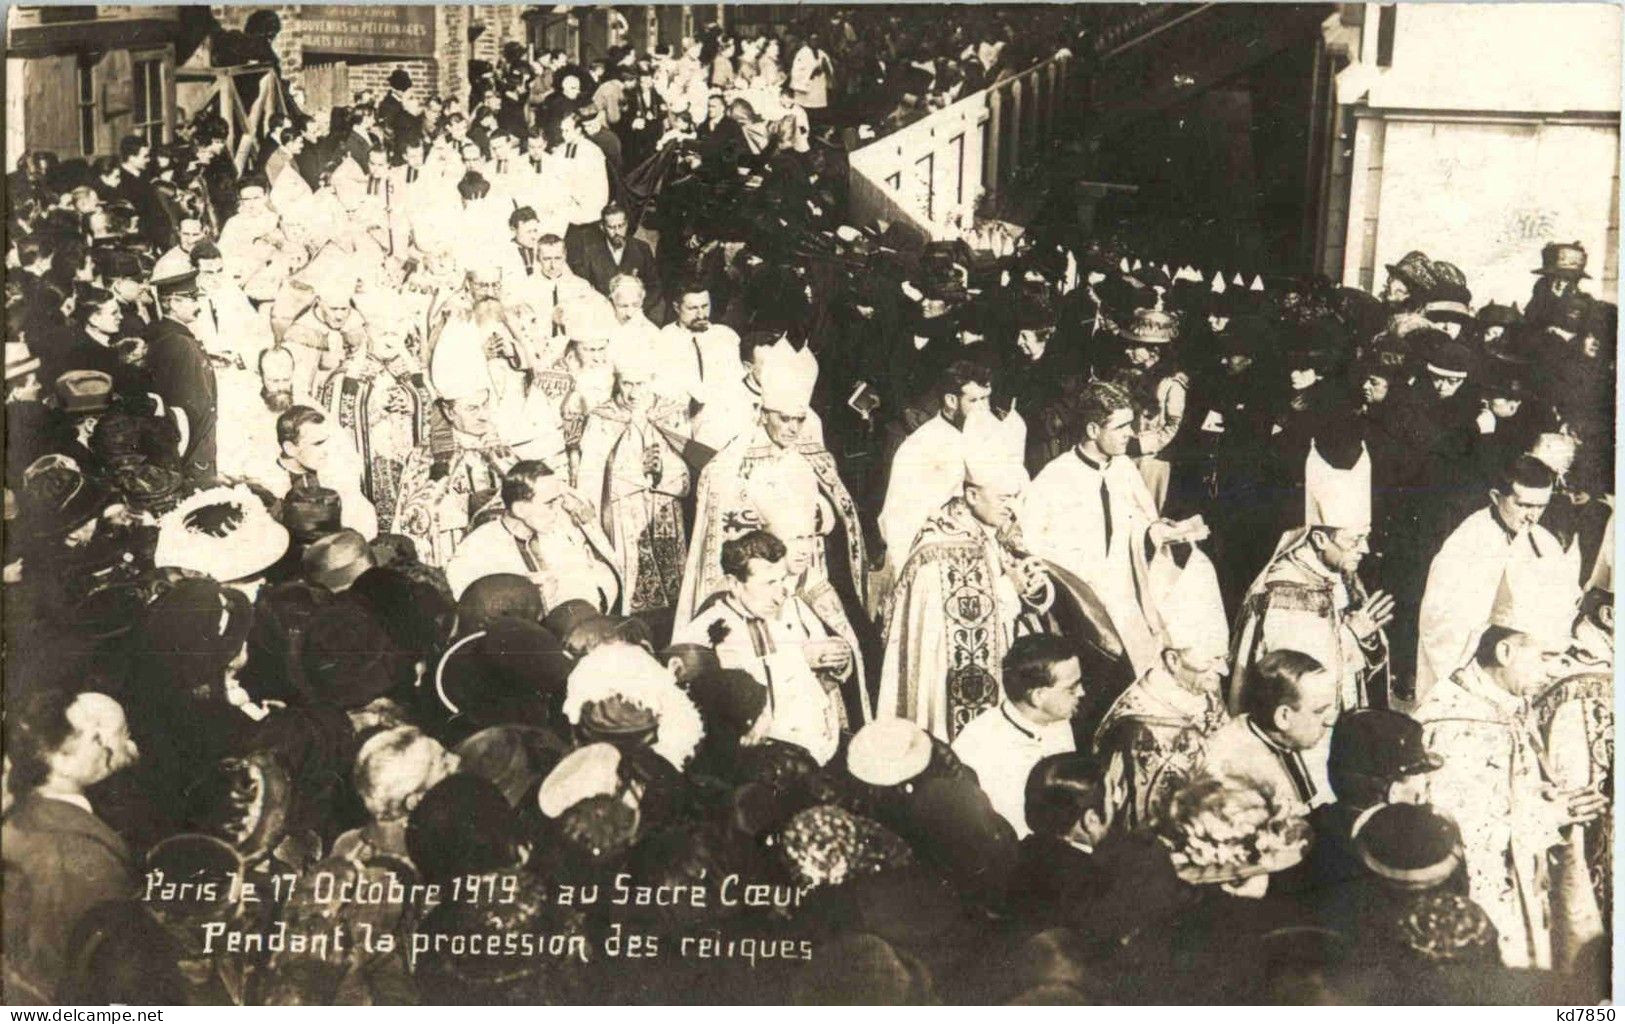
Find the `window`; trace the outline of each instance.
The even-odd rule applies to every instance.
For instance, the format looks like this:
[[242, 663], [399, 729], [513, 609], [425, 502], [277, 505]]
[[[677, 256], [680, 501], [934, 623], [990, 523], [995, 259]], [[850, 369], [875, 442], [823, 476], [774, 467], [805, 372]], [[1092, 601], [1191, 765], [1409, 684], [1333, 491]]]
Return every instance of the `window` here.
[[1394, 42], [1396, 28], [1397, 10], [1395, 5], [1390, 4], [1379, 7], [1379, 15], [1377, 41], [1377, 66], [1385, 68], [1392, 66]]
[[57, 24], [81, 22], [91, 22], [96, 20], [98, 8], [94, 5], [40, 5], [30, 9], [37, 10], [40, 24]]
[[134, 80], [134, 114], [131, 133], [142, 135], [154, 146], [164, 142], [165, 129], [165, 98], [163, 61], [159, 58], [137, 59], [133, 62]]
[[926, 220], [934, 220], [935, 215], [934, 174], [934, 154], [928, 154], [923, 158], [916, 162], [915, 166], [917, 186], [923, 200], [923, 213]]
[[954, 196], [956, 205], [963, 204], [966, 198], [965, 191], [965, 135], [961, 133], [950, 141], [956, 173]]
[[82, 156], [89, 157], [95, 152], [95, 129], [96, 107], [92, 68], [88, 63], [81, 61], [76, 69], [79, 136]]

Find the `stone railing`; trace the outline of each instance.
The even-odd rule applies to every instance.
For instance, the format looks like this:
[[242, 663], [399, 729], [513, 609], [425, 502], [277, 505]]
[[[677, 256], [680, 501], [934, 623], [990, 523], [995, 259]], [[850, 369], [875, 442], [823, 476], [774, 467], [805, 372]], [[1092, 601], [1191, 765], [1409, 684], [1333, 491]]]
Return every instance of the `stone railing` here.
[[880, 220], [907, 224], [931, 240], [953, 239], [972, 223], [979, 199], [995, 196], [1010, 182], [1024, 161], [1052, 136], [1057, 119], [1063, 114], [1072, 83], [1073, 57], [1064, 51], [1021, 74], [1014, 75], [850, 153], [850, 203], [855, 221], [865, 224]]

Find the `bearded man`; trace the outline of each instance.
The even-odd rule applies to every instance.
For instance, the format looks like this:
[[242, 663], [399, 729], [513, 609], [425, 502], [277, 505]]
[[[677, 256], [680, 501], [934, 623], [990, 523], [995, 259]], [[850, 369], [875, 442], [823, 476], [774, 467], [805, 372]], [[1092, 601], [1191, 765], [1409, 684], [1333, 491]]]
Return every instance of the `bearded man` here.
[[706, 408], [741, 381], [740, 336], [726, 325], [712, 323], [710, 288], [702, 281], [681, 286], [675, 300], [675, 320], [659, 331], [656, 388], [668, 400], [690, 402], [694, 415], [694, 439], [717, 451], [732, 440], [736, 422], [722, 411], [723, 402], [715, 414]]

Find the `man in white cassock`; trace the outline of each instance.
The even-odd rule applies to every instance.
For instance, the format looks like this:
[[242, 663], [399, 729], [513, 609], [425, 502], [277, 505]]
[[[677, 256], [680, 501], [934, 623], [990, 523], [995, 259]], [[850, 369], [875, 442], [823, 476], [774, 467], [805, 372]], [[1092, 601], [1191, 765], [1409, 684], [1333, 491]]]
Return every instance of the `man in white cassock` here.
[[763, 367], [761, 409], [756, 428], [728, 442], [703, 468], [697, 489], [694, 532], [676, 611], [676, 622], [685, 622], [703, 600], [723, 587], [720, 547], [727, 538], [764, 520], [752, 481], [768, 474], [780, 482], [778, 488], [819, 509], [817, 523], [824, 541], [816, 546], [815, 562], [843, 591], [844, 602], [850, 606], [868, 585], [866, 557], [856, 506], [839, 475], [832, 455], [821, 442], [803, 437], [818, 369], [816, 359], [809, 350], [785, 347]]
[[1416, 703], [1424, 702], [1431, 688], [1466, 662], [1473, 636], [1487, 619], [1504, 574], [1513, 563], [1521, 563], [1529, 578], [1546, 581], [1541, 587], [1549, 593], [1565, 593], [1570, 607], [1578, 602], [1580, 579], [1580, 553], [1577, 544], [1565, 550], [1554, 535], [1538, 523], [1551, 501], [1555, 479], [1549, 467], [1530, 456], [1521, 456], [1512, 463], [1489, 494], [1488, 506], [1467, 517], [1446, 540], [1430, 566], [1420, 610], [1415, 696]]
[[[568, 270], [565, 241], [556, 235], [542, 234], [528, 248], [517, 242], [510, 243], [502, 255], [503, 304], [529, 306], [540, 318], [557, 346], [546, 353], [549, 362], [562, 353], [569, 323], [573, 318], [588, 313], [610, 317], [609, 302], [593, 288], [589, 282]], [[539, 231], [538, 222], [533, 216], [518, 226], [521, 233]], [[531, 262], [526, 264], [520, 252], [526, 252]]]
[[1173, 543], [1194, 543], [1206, 538], [1206, 528], [1198, 517], [1178, 524], [1158, 517], [1154, 500], [1127, 450], [1134, 435], [1134, 408], [1128, 392], [1114, 383], [1091, 380], [1079, 402], [1078, 415], [1083, 439], [1071, 450], [1050, 461], [1027, 489], [1018, 517], [1029, 550], [1079, 577], [1104, 605], [1137, 676], [1159, 663], [1162, 646], [1142, 604], [1143, 592], [1135, 586], [1136, 564], [1142, 568], [1159, 550]]
[[855, 672], [856, 653], [845, 639], [833, 634], [800, 598], [793, 595], [786, 546], [766, 530], [751, 529], [723, 543], [720, 557], [726, 585], [702, 603], [691, 621], [674, 632], [673, 642], [713, 647], [723, 667], [746, 671], [768, 690], [768, 737], [804, 747], [821, 765], [829, 762], [838, 748], [842, 722], [840, 684]]
[[964, 483], [966, 442], [973, 430], [967, 425], [974, 420], [979, 430], [994, 427], [1011, 432], [1009, 438], [1018, 454], [1025, 442], [1024, 424], [1014, 412], [1001, 422], [990, 415], [991, 373], [985, 365], [969, 360], [957, 360], [947, 367], [939, 388], [940, 413], [917, 427], [898, 448], [892, 459], [886, 495], [877, 521], [893, 570], [900, 571], [923, 524], [950, 500], [959, 495]]
[[729, 327], [711, 322], [711, 300], [708, 288], [701, 281], [679, 286], [674, 305], [675, 319], [660, 330], [656, 350], [656, 390], [669, 400], [693, 403], [695, 440], [713, 449], [720, 449], [733, 439], [734, 419], [723, 411], [711, 415], [706, 407], [713, 402], [713, 392], [721, 399], [738, 386], [744, 372], [740, 360], [740, 337]]
[[1004, 698], [969, 721], [952, 744], [953, 753], [972, 770], [994, 810], [1009, 823], [1019, 839], [1031, 834], [1026, 815], [1027, 782], [1033, 768], [1046, 757], [1071, 752], [1076, 748], [1072, 720], [1077, 712], [1086, 683], [1074, 646], [1055, 634], [1033, 634], [1017, 639], [1001, 663]]
[[1001, 700], [1000, 666], [1015, 637], [1018, 617], [1029, 610], [1042, 615], [1054, 601], [1053, 583], [1037, 561], [1020, 553], [1022, 546], [1014, 537], [1015, 506], [1028, 482], [1017, 451], [1011, 452], [996, 436], [984, 431], [962, 445], [963, 477], [960, 494], [948, 500], [923, 525], [896, 581], [885, 616], [885, 648], [876, 713], [908, 719], [946, 742], [952, 742], [967, 723]]
[[544, 608], [550, 609], [565, 601], [579, 599], [608, 614], [617, 609], [621, 590], [611, 546], [598, 525], [589, 504], [569, 488], [562, 475], [550, 471], [539, 461], [516, 462], [503, 479], [500, 494], [503, 509], [464, 536], [445, 568], [449, 586], [457, 598], [476, 580], [497, 573], [526, 576], [538, 589]]
[[[1234, 670], [1228, 701], [1232, 713], [1245, 705], [1244, 685], [1250, 666], [1270, 650], [1291, 649], [1313, 656], [1336, 681], [1338, 713], [1383, 701], [1388, 660], [1385, 627], [1393, 619], [1393, 599], [1381, 590], [1368, 594], [1356, 573], [1369, 547], [1371, 524], [1370, 458], [1363, 445], [1334, 459], [1346, 465], [1339, 469], [1323, 458], [1316, 441], [1311, 443], [1305, 469], [1305, 526], [1283, 535], [1272, 558], [1247, 591], [1239, 617], [1233, 652]], [[1302, 755], [1316, 785], [1318, 803], [1333, 799], [1326, 770], [1330, 736]]]

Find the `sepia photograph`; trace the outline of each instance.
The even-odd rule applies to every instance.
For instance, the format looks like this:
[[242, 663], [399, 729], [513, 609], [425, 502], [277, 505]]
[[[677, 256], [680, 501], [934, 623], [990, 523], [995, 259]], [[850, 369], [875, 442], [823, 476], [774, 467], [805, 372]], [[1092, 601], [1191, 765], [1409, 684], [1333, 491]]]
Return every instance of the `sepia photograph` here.
[[648, 1006], [1559, 1006], [1613, 1020], [1613, 980], [1614, 530], [1622, 7], [1615, 3], [1055, 3], [23, 5], [6, 9], [3, 806], [0, 810], [0, 1003], [41, 1007]]

